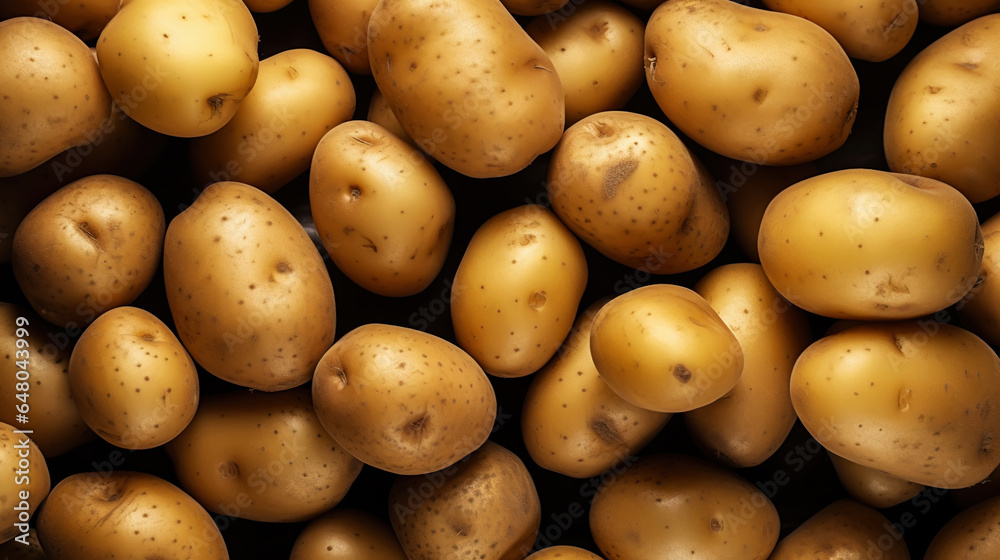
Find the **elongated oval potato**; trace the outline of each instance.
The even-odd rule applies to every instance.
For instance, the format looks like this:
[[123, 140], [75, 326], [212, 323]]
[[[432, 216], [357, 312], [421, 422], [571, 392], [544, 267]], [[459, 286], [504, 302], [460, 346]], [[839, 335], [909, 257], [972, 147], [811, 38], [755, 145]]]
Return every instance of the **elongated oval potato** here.
[[533, 378], [524, 399], [521, 418], [521, 430], [527, 451], [535, 463], [543, 468], [576, 478], [587, 478], [597, 476], [628, 456], [635, 455], [648, 444], [671, 418], [672, 414], [645, 410], [619, 397], [601, 378], [591, 356], [590, 331], [597, 312], [608, 300], [603, 298], [583, 312], [557, 353]]
[[91, 560], [108, 556], [123, 560], [145, 560], [149, 558], [188, 558], [192, 560], [228, 560], [229, 553], [219, 528], [205, 509], [181, 489], [161, 478], [148, 473], [119, 470], [111, 472], [81, 472], [64, 477], [53, 489], [38, 516], [37, 531], [40, 543], [49, 557], [67, 560]]
[[181, 487], [211, 512], [257, 521], [283, 523], [310, 520], [334, 507], [342, 500], [362, 469], [362, 464], [345, 450], [325, 431], [314, 410], [309, 389], [303, 387], [272, 393], [243, 391], [205, 397], [190, 425], [166, 447]]
[[317, 144], [330, 129], [352, 117], [356, 103], [355, 91], [349, 75], [337, 61], [326, 55], [310, 49], [290, 49], [260, 61], [259, 72], [253, 88], [241, 102], [239, 111], [219, 131], [193, 139], [190, 144], [190, 156], [192, 171], [196, 179], [205, 184], [221, 181], [237, 181], [253, 185], [271, 194], [308, 169]]
[[877, 558], [881, 560], [910, 560], [910, 555], [901, 533], [888, 533], [886, 527], [893, 527], [889, 520], [876, 510], [849, 499], [840, 499], [825, 507], [801, 524], [778, 543], [768, 560], [826, 560], [832, 558], [857, 560]]
[[87, 143], [88, 139], [98, 135], [106, 124], [112, 109], [111, 97], [103, 82], [98, 66], [85, 43], [66, 29], [52, 22], [33, 17], [18, 17], [0, 22], [0, 57], [6, 61], [0, 68], [0, 177], [8, 177], [29, 171], [68, 148]]
[[532, 547], [541, 522], [541, 506], [534, 482], [529, 472], [517, 455], [492, 441], [487, 442], [455, 465], [423, 476], [397, 477], [390, 490], [389, 501], [391, 524], [410, 560], [437, 560], [441, 558], [473, 558], [481, 560], [508, 560], [525, 558]]
[[774, 290], [759, 264], [733, 263], [712, 269], [693, 288], [716, 312], [737, 339], [744, 355], [744, 366], [739, 379], [731, 391], [716, 401], [685, 413], [684, 424], [695, 442], [712, 456], [733, 467], [757, 466], [772, 455], [783, 443], [797, 419], [789, 392], [789, 381], [794, 363], [803, 349], [812, 341], [807, 314], [791, 305]]
[[507, 176], [523, 169], [539, 155], [554, 147], [564, 130], [565, 108], [562, 84], [547, 53], [532, 40], [499, 0], [387, 0], [377, 3], [369, 22], [368, 33], [369, 58], [373, 77], [404, 129], [428, 154], [455, 171], [476, 178]]
[[73, 398], [85, 422], [103, 439], [116, 446], [128, 449], [150, 449], [167, 443], [183, 431], [194, 417], [200, 398], [198, 374], [194, 363], [176, 336], [159, 318], [145, 310], [128, 306], [113, 309], [99, 317], [83, 332], [73, 350], [69, 363], [69, 380]]
[[67, 0], [42, 1], [36, 0], [7, 0], [0, 5], [0, 20], [21, 16], [33, 16], [37, 18], [47, 19], [70, 31], [84, 41], [97, 38], [104, 27], [118, 11], [120, 0], [85, 0], [74, 2]]
[[970, 332], [949, 324], [923, 320], [868, 324], [852, 327], [812, 343], [800, 356], [793, 369], [790, 386], [793, 405], [804, 426], [824, 448], [847, 459], [909, 481], [938, 488], [961, 488], [981, 481], [1000, 464], [1000, 452], [995, 448], [1000, 428], [1000, 415], [993, 408], [1000, 399], [1000, 359], [987, 344]]
[[868, 169], [846, 169], [827, 173], [801, 181], [783, 190], [769, 204], [762, 219], [758, 241], [759, 259], [772, 285], [793, 304], [813, 313], [833, 318], [865, 320], [910, 319], [937, 312], [960, 300], [976, 284], [983, 255], [983, 242], [977, 214], [967, 199], [953, 187], [932, 179]]
[[1000, 495], [975, 505], [958, 513], [940, 528], [928, 546], [923, 560], [983, 560], [1000, 557], [1000, 533], [995, 529], [1000, 523]]
[[667, 118], [695, 142], [724, 156], [766, 165], [790, 165], [816, 160], [843, 145], [854, 123], [859, 96], [859, 80], [848, 56], [832, 36], [816, 24], [796, 16], [749, 7], [729, 0], [668, 0], [655, 9], [647, 23], [645, 38], [646, 79], [655, 99]]
[[766, 559], [778, 540], [780, 525], [777, 511], [771, 501], [753, 485], [731, 471], [695, 457], [676, 454], [658, 454], [635, 459], [627, 467], [602, 478], [602, 484], [591, 504], [589, 522], [594, 540], [607, 558], [648, 558], [669, 559], [692, 558], [723, 558], [734, 560]]
[[602, 560], [601, 557], [585, 549], [572, 546], [559, 545], [545, 548], [536, 552], [525, 558], [525, 560]]
[[308, 0], [308, 9], [315, 28], [326, 50], [350, 72], [361, 75], [371, 75], [371, 69], [368, 52], [368, 24], [378, 0]]
[[851, 497], [863, 504], [876, 509], [886, 509], [911, 499], [925, 489], [924, 485], [908, 481], [861, 464], [851, 461], [833, 453], [828, 453], [841, 485]]
[[937, 26], [952, 27], [961, 25], [977, 18], [1000, 10], [1000, 1], [996, 0], [919, 0], [919, 17], [921, 21]]
[[553, 212], [539, 205], [529, 204], [505, 211], [490, 218], [477, 229], [469, 243], [456, 271], [450, 297], [450, 309], [457, 344], [472, 356], [487, 373], [501, 377], [520, 377], [536, 372], [553, 356], [572, 327], [588, 278], [586, 258], [578, 241]]
[[671, 274], [692, 270], [709, 262], [720, 253], [725, 244], [729, 230], [728, 212], [711, 176], [697, 158], [666, 125], [648, 116], [624, 111], [609, 111], [590, 115], [569, 128], [554, 151], [549, 165], [546, 189], [554, 211], [573, 232], [604, 255], [616, 261], [651, 274]]
[[602, 379], [623, 399], [644, 409], [665, 412], [685, 412], [708, 404], [728, 393], [738, 382], [744, 366], [744, 355], [738, 339], [704, 298], [688, 288], [669, 284], [651, 284], [617, 296], [599, 310], [591, 329], [590, 341], [592, 358]]
[[851, 0], [829, 0], [822, 2], [803, 0], [763, 0], [763, 4], [769, 9], [801, 17], [818, 24], [832, 35], [851, 58], [874, 62], [884, 61], [899, 53], [909, 41], [917, 27], [918, 0], [892, 0], [884, 2], [860, 4]]
[[562, 83], [565, 96], [566, 127], [585, 117], [598, 112], [622, 109], [643, 83], [643, 49], [644, 21], [622, 6], [603, 0], [581, 3], [565, 18], [556, 13], [537, 16], [524, 27], [530, 37], [548, 54]]
[[30, 420], [35, 414], [29, 407], [27, 415], [29, 419], [27, 425], [19, 422], [16, 426], [0, 422], [0, 471], [4, 472], [0, 480], [0, 501], [4, 506], [0, 511], [0, 543], [13, 539], [20, 534], [28, 532], [30, 519], [49, 494], [51, 485], [49, 470], [45, 459], [38, 447], [30, 438], [30, 434], [19, 434], [14, 431], [31, 429]]
[[892, 171], [924, 176], [947, 183], [960, 191], [974, 204], [1000, 195], [1000, 161], [994, 156], [1000, 149], [1000, 105], [997, 92], [1000, 87], [1000, 14], [980, 17], [946, 34], [911, 59], [894, 83], [886, 109], [883, 141], [887, 161]]
[[426, 288], [441, 271], [451, 243], [456, 211], [453, 195], [431, 162], [404, 141], [374, 123], [358, 120], [338, 125], [322, 138], [313, 155], [309, 176], [309, 195], [312, 218], [324, 247], [336, 266], [357, 284], [372, 292], [387, 296], [406, 296], [415, 294]]
[[364, 463], [392, 473], [413, 475], [431, 472], [448, 467], [481, 446], [491, 433], [497, 410], [496, 396], [490, 381], [475, 361], [459, 347], [431, 334], [399, 326], [369, 323], [353, 329], [334, 344], [317, 365], [312, 386], [313, 403], [321, 423], [339, 444]]
[[977, 283], [956, 306], [963, 327], [973, 332], [992, 345], [1000, 347], [1000, 280], [997, 276], [1000, 272], [1000, 213], [996, 213], [981, 224], [983, 239], [983, 256]]
[[127, 114], [142, 125], [167, 135], [179, 137], [196, 137], [213, 133], [231, 120], [256, 81], [259, 66], [257, 29], [252, 14], [242, 0], [132, 0], [125, 5], [106, 26], [97, 42], [97, 56], [104, 81], [114, 100]]
[[381, 519], [363, 511], [344, 508], [337, 508], [332, 511], [311, 521], [296, 538], [291, 551], [289, 560], [407, 560], [406, 555], [389, 525]]
[[315, 245], [295, 217], [267, 194], [254, 187], [236, 182], [221, 182], [208, 186], [192, 205], [175, 217], [168, 226], [163, 256], [164, 279], [167, 298], [178, 336], [196, 362], [210, 373], [234, 384], [267, 391], [277, 391], [301, 385], [311, 379], [317, 363], [335, 339], [336, 311], [333, 288], [327, 268]]

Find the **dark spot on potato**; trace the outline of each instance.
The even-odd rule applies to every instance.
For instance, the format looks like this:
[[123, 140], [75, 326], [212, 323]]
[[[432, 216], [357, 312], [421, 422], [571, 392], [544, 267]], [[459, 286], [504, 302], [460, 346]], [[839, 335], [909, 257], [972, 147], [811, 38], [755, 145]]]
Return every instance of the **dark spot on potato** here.
[[604, 195], [605, 199], [611, 199], [616, 195], [618, 186], [623, 182], [637, 169], [639, 162], [637, 159], [626, 159], [615, 163], [609, 167], [605, 173], [604, 180]]
[[686, 384], [691, 380], [692, 376], [692, 372], [682, 364], [677, 364], [674, 368], [673, 373], [674, 377], [679, 381]]

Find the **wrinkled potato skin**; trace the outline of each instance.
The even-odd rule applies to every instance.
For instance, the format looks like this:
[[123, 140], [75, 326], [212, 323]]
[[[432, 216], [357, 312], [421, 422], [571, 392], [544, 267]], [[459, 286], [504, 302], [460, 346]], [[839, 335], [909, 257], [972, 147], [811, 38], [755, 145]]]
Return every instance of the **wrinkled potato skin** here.
[[818, 175], [786, 188], [771, 201], [762, 219], [758, 241], [759, 260], [772, 284], [790, 302], [810, 312], [832, 318], [866, 320], [910, 319], [939, 311], [960, 300], [977, 281], [983, 253], [982, 236], [975, 208], [956, 190], [933, 179], [866, 169], [846, 169]]
[[1000, 280], [997, 275], [1000, 274], [1000, 212], [991, 217], [981, 224], [983, 239], [983, 256], [977, 284], [966, 295], [956, 307], [963, 326], [994, 346], [1000, 346]]
[[669, 120], [694, 141], [723, 156], [769, 165], [790, 165], [812, 161], [835, 150], [845, 142], [854, 122], [859, 95], [859, 80], [850, 60], [835, 39], [818, 25], [798, 17], [749, 7], [726, 0], [667, 0], [654, 11], [646, 25], [645, 41], [646, 79], [654, 97]]
[[855, 326], [818, 340], [804, 350], [794, 366], [790, 384], [792, 402], [803, 425], [826, 449], [847, 459], [909, 481], [938, 488], [961, 488], [981, 481], [1000, 464], [1000, 452], [994, 447], [1000, 430], [1000, 416], [994, 404], [1000, 402], [1000, 359], [987, 344], [970, 332], [949, 324], [926, 321], [901, 321]]
[[919, 0], [919, 17], [921, 21], [932, 25], [948, 27], [958, 26], [984, 15], [1000, 10], [1000, 1], [996, 0]]
[[607, 299], [601, 299], [583, 312], [557, 353], [534, 377], [525, 397], [522, 409], [521, 426], [525, 446], [533, 461], [543, 468], [576, 478], [596, 477], [624, 458], [636, 454], [649, 443], [671, 418], [672, 414], [645, 410], [629, 403], [620, 397], [601, 379], [591, 356], [590, 333], [594, 318]]
[[891, 538], [889, 548], [881, 548], [878, 543], [885, 543], [886, 527], [891, 522], [878, 511], [849, 499], [843, 499], [834, 502], [816, 513], [778, 543], [769, 560], [827, 560], [834, 557], [840, 560], [868, 560], [874, 557], [884, 560], [911, 560], [905, 541]]
[[[454, 465], [426, 476], [398, 477], [391, 487], [389, 498], [390, 522], [410, 560], [429, 560], [471, 558], [482, 560], [521, 560], [531, 550], [541, 523], [541, 508], [537, 491], [530, 473], [516, 454], [489, 440], [483, 446]], [[428, 498], [417, 492], [417, 499], [411, 498], [417, 490], [425, 488], [430, 483], [435, 490]]]
[[210, 373], [235, 384], [267, 391], [278, 391], [303, 384], [310, 380], [317, 363], [335, 339], [336, 311], [333, 288], [326, 265], [304, 228], [283, 206], [257, 188], [237, 182], [220, 182], [207, 187], [192, 205], [175, 217], [167, 228], [163, 259], [164, 279], [169, 307], [180, 339], [196, 362]]
[[923, 490], [926, 486], [902, 479], [848, 460], [833, 453], [827, 453], [832, 462], [841, 485], [851, 497], [863, 504], [876, 509], [886, 509], [911, 499]]
[[[18, 512], [13, 509], [21, 503], [21, 492], [28, 492], [28, 514], [33, 515], [50, 492], [51, 482], [46, 460], [37, 446], [28, 435], [15, 434], [13, 430], [29, 428], [20, 424], [15, 426], [0, 422], [0, 473], [0, 501], [4, 506], [0, 511], [0, 544], [12, 539], [22, 532], [14, 524], [19, 523]], [[26, 475], [18, 473], [19, 461], [25, 457], [29, 463]], [[27, 440], [27, 450], [20, 446]]]
[[648, 116], [622, 111], [610, 111], [590, 115], [569, 128], [552, 154], [546, 187], [554, 211], [573, 232], [604, 255], [618, 262], [652, 274], [671, 274], [692, 270], [709, 262], [722, 250], [729, 232], [729, 214], [711, 176], [697, 158], [666, 125]]
[[338, 508], [310, 522], [300, 534], [293, 545], [289, 560], [408, 560], [390, 526], [380, 519], [364, 511], [342, 508]]
[[21, 16], [31, 16], [47, 19], [65, 28], [84, 41], [96, 38], [118, 10], [120, 0], [79, 0], [75, 2], [67, 0], [57, 0], [53, 2], [44, 2], [37, 0], [7, 0], [0, 5], [0, 20]]
[[729, 560], [755, 560], [767, 558], [778, 539], [780, 526], [777, 510], [768, 498], [754, 486], [731, 471], [697, 458], [685, 455], [661, 454], [632, 459], [632, 464], [618, 475], [607, 477], [594, 497], [590, 510], [589, 524], [594, 540], [605, 556], [610, 559], [641, 558], [707, 560], [725, 558]]
[[18, 17], [0, 22], [0, 57], [6, 62], [0, 66], [0, 177], [9, 177], [29, 171], [68, 148], [85, 143], [101, 133], [112, 113], [111, 97], [104, 84], [97, 64], [85, 43], [66, 29], [49, 21], [32, 17]]
[[995, 156], [1000, 149], [1000, 105], [997, 92], [1000, 87], [1000, 14], [982, 17], [948, 33], [917, 54], [907, 65], [894, 83], [886, 110], [884, 129], [884, 148], [889, 167], [893, 171], [924, 176], [944, 182], [959, 190], [974, 204], [1000, 195], [1000, 160]]
[[996, 529], [1000, 522], [1000, 495], [982, 502], [960, 512], [939, 529], [929, 545], [924, 556], [924, 560], [983, 560], [1000, 557], [1000, 533]]
[[308, 7], [313, 23], [326, 50], [350, 72], [361, 75], [371, 75], [371, 69], [368, 52], [368, 24], [378, 0], [308, 0]]

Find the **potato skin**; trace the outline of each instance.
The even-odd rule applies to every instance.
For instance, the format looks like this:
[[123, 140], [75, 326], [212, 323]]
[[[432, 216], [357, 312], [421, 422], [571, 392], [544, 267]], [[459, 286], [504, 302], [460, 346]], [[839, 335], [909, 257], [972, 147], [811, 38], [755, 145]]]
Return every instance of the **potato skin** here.
[[977, 283], [956, 306], [963, 327], [973, 332], [992, 345], [1000, 347], [1000, 280], [996, 279], [1000, 271], [1000, 212], [989, 218], [981, 224], [983, 239], [983, 256]]
[[379, 518], [363, 511], [344, 508], [338, 508], [311, 521], [299, 535], [293, 545], [289, 560], [408, 560], [390, 526]]
[[86, 0], [75, 2], [64, 0], [56, 0], [52, 2], [41, 2], [37, 0], [7, 0], [0, 5], [0, 21], [20, 16], [31, 16], [52, 21], [85, 41], [98, 37], [104, 27], [118, 11], [120, 0]]
[[848, 460], [833, 453], [827, 453], [834, 466], [840, 483], [852, 498], [863, 504], [876, 509], [886, 509], [911, 499], [925, 489], [925, 485], [910, 482], [875, 469]]
[[1000, 455], [994, 445], [1000, 430], [1000, 415], [994, 409], [994, 403], [1000, 402], [1000, 359], [987, 344], [970, 332], [949, 324], [924, 320], [862, 324], [816, 341], [803, 351], [793, 369], [790, 386], [793, 405], [804, 426], [824, 448], [849, 460], [913, 482], [939, 488], [961, 488], [981, 481], [1000, 464]]
[[568, 4], [569, 0], [501, 0], [504, 6], [513, 14], [525, 16], [536, 16], [553, 12], [562, 8]]
[[911, 560], [905, 541], [887, 532], [886, 526], [892, 527], [888, 519], [876, 510], [849, 499], [836, 501], [819, 511], [779, 542], [768, 560], [826, 560], [832, 558], [847, 560], [865, 560], [873, 558], [884, 560]]
[[958, 26], [984, 15], [1000, 10], [1000, 1], [996, 0], [920, 0], [919, 17], [921, 21], [932, 25], [948, 27]]
[[[768, 165], [789, 165], [813, 161], [844, 144], [854, 122], [859, 95], [859, 79], [847, 55], [830, 34], [812, 22], [795, 16], [753, 8], [726, 0], [668, 0], [655, 9], [646, 25], [645, 44], [646, 76], [651, 92], [668, 119], [694, 141], [715, 152], [728, 157]], [[790, 74], [800, 79], [788, 80]]]
[[758, 241], [760, 261], [771, 283], [790, 302], [810, 312], [833, 318], [864, 320], [909, 319], [937, 312], [956, 302], [972, 288], [978, 277], [983, 251], [981, 231], [975, 209], [955, 188], [931, 179], [867, 169], [848, 169], [821, 174], [786, 188], [771, 201], [762, 219]]
[[368, 23], [378, 0], [308, 0], [308, 7], [313, 24], [326, 50], [350, 72], [361, 75], [372, 75], [368, 52]]
[[[30, 435], [16, 434], [15, 430], [30, 429], [30, 426], [20, 425], [15, 426], [0, 422], [0, 465], [4, 475], [0, 480], [0, 500], [5, 505], [0, 511], [0, 543], [13, 539], [22, 532], [23, 526], [19, 527], [14, 526], [25, 522], [20, 515], [23, 511], [22, 502], [27, 501], [27, 513], [30, 518], [50, 493], [51, 483], [49, 472], [45, 458], [35, 443], [30, 439]], [[22, 468], [22, 461], [27, 461], [27, 468]]]
[[164, 279], [169, 307], [180, 339], [196, 362], [213, 375], [239, 385], [267, 391], [279, 391], [306, 383], [311, 377], [318, 361], [335, 340], [336, 310], [333, 288], [325, 263], [303, 227], [284, 207], [258, 188], [235, 182], [222, 182], [208, 186], [193, 204], [173, 219], [167, 229], [163, 258]]
[[525, 560], [602, 560], [601, 557], [586, 550], [581, 548], [570, 546], [552, 546], [538, 551], [525, 558]]
[[379, 125], [406, 142], [415, 149], [419, 149], [416, 143], [408, 135], [393, 113], [391, 108], [386, 101], [384, 96], [377, 88], [373, 88], [372, 95], [369, 104], [366, 116], [367, 120]]
[[926, 550], [923, 560], [981, 560], [1000, 557], [1000, 534], [995, 530], [1000, 523], [1000, 496], [995, 496], [960, 512], [939, 529]]

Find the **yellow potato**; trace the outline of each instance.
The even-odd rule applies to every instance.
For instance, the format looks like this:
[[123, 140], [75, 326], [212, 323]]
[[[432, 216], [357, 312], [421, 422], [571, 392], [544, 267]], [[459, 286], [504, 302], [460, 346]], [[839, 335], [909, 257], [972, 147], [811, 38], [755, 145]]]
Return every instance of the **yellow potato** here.
[[49, 20], [68, 30], [85, 41], [96, 38], [104, 27], [119, 10], [119, 0], [7, 0], [0, 5], [0, 20], [21, 16], [32, 16]]
[[372, 95], [370, 100], [366, 118], [370, 121], [384, 128], [406, 142], [415, 149], [420, 149], [417, 145], [402, 127], [386, 101], [384, 96], [377, 88], [373, 88]]
[[479, 363], [487, 373], [501, 377], [519, 377], [534, 373], [552, 357], [570, 330], [587, 282], [588, 273], [586, 259], [579, 242], [551, 211], [539, 205], [530, 204], [516, 207], [493, 216], [478, 228], [469, 242], [455, 275], [450, 296], [451, 316], [457, 343]]
[[378, 0], [308, 0], [309, 13], [320, 38], [327, 51], [352, 73], [363, 75], [371, 75], [368, 51], [368, 24]]
[[956, 306], [962, 325], [992, 345], [1000, 346], [1000, 281], [996, 278], [1000, 270], [1000, 213], [994, 215], [981, 224], [983, 239], [983, 256], [977, 283]]
[[932, 25], [950, 27], [958, 26], [984, 15], [995, 12], [1000, 10], [1000, 1], [996, 0], [919, 0], [919, 17], [921, 21]]
[[268, 13], [276, 11], [290, 4], [292, 0], [243, 0], [251, 11], [255, 13]]
[[52, 22], [32, 17], [18, 17], [0, 22], [0, 58], [6, 61], [0, 68], [0, 177], [9, 177], [31, 170], [66, 149], [83, 144], [101, 132], [107, 124], [112, 108], [111, 98], [101, 78], [98, 66], [85, 43], [66, 29]]
[[668, 119], [695, 142], [724, 156], [766, 165], [791, 165], [816, 160], [843, 145], [854, 123], [859, 96], [859, 79], [846, 53], [831, 35], [816, 24], [796, 16], [754, 8], [726, 0], [667, 0], [654, 11], [646, 25], [645, 42], [646, 76], [651, 92]]
[[834, 502], [816, 513], [779, 542], [768, 560], [828, 560], [832, 558], [849, 559], [910, 560], [910, 554], [900, 532], [878, 511], [848, 499], [843, 499]]
[[335, 339], [336, 311], [333, 288], [326, 265], [302, 225], [279, 203], [255, 187], [235, 182], [220, 182], [207, 187], [192, 205], [175, 217], [167, 229], [163, 257], [164, 280], [169, 307], [179, 338], [196, 362], [212, 374], [235, 384], [267, 391], [279, 391], [309, 382], [316, 365]]
[[924, 560], [983, 560], [1000, 557], [1000, 533], [995, 529], [1000, 523], [1000, 497], [994, 497], [960, 512], [949, 520], [935, 535], [923, 556]]
[[562, 8], [568, 4], [570, 0], [501, 0], [503, 5], [513, 14], [525, 16], [534, 16], [551, 13]]
[[318, 234], [333, 263], [352, 280], [369, 291], [386, 296], [406, 296], [418, 293], [428, 286], [442, 269], [451, 242], [455, 218], [455, 203], [453, 195], [431, 162], [389, 131], [371, 122], [359, 120], [346, 122], [337, 126], [322, 138], [313, 155], [309, 176], [309, 192], [311, 213]]
[[0, 485], [0, 502], [4, 506], [0, 511], [0, 543], [15, 539], [23, 540], [27, 538], [30, 519], [49, 494], [51, 481], [46, 461], [39, 449], [30, 438], [31, 434], [23, 434], [15, 432], [32, 429], [30, 418], [35, 415], [29, 408], [26, 413], [29, 420], [27, 424], [19, 423], [15, 426], [0, 422]]
[[936, 312], [960, 300], [976, 283], [983, 254], [983, 242], [976, 211], [965, 197], [951, 186], [931, 179], [867, 169], [844, 169], [809, 178], [785, 189], [772, 200], [763, 215], [758, 242], [759, 259], [771, 283], [788, 301], [810, 312], [834, 318], [864, 320], [909, 319]]
[[144, 126], [170, 136], [193, 137], [207, 135], [219, 129], [232, 118], [255, 83], [259, 64], [257, 51], [258, 35], [253, 16], [242, 0], [133, 0], [124, 6], [106, 26], [97, 42], [97, 55], [103, 79], [115, 102], [131, 117]]
[[591, 329], [591, 354], [602, 379], [623, 399], [644, 409], [665, 412], [685, 412], [708, 404], [728, 393], [738, 382], [744, 366], [744, 355], [738, 339], [704, 298], [688, 288], [669, 284], [651, 284], [617, 296], [599, 310]]
[[850, 461], [833, 453], [827, 452], [835, 468], [840, 483], [852, 498], [863, 504], [876, 509], [886, 509], [897, 505], [913, 498], [925, 489], [924, 485], [911, 482], [864, 465]]
[[356, 103], [355, 92], [350, 77], [341, 65], [331, 57], [310, 49], [291, 49], [277, 54], [260, 62], [257, 79], [251, 92], [244, 98], [236, 115], [217, 132], [191, 140], [190, 155], [192, 171], [196, 179], [206, 184], [221, 181], [237, 181], [253, 185], [271, 194], [307, 170], [317, 145], [329, 130], [352, 117]]
[[793, 369], [790, 386], [793, 405], [804, 426], [824, 448], [851, 461], [885, 472], [901, 479], [938, 488], [961, 488], [981, 481], [1000, 464], [1000, 454], [995, 447], [1000, 428], [1000, 414], [993, 411], [994, 403], [1000, 402], [1000, 359], [986, 343], [965, 329], [929, 320], [874, 323], [852, 327], [814, 342], [800, 356]]
[[940, 180], [956, 188], [975, 204], [1000, 195], [1000, 160], [994, 156], [1000, 148], [1000, 93], [1000, 14], [980, 17], [943, 36], [912, 58], [894, 83], [886, 109], [883, 140], [886, 158], [891, 170]]
[[387, 0], [377, 3], [368, 25], [368, 49], [373, 78], [404, 129], [428, 154], [455, 171], [475, 178], [507, 176], [523, 169], [539, 155], [554, 147], [563, 132], [565, 104], [561, 82], [548, 55], [530, 38], [499, 0]]
[[602, 560], [601, 557], [586, 550], [581, 548], [570, 546], [553, 546], [538, 551], [525, 558], [525, 560]]
[[364, 511], [342, 508], [338, 508], [311, 521], [299, 535], [293, 545], [289, 560], [408, 560], [390, 526], [380, 519]]

